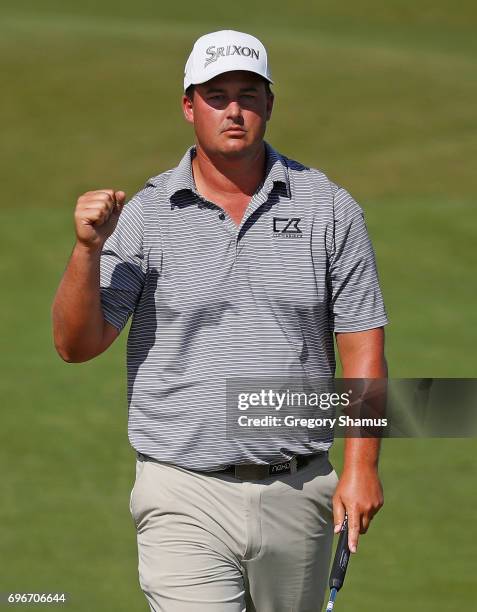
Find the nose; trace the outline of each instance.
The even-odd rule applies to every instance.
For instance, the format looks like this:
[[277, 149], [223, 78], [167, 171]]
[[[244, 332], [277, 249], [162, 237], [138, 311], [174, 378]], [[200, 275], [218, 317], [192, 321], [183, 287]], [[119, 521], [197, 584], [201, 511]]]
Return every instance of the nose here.
[[241, 120], [242, 120], [242, 110], [237, 100], [231, 100], [227, 108], [227, 118], [228, 118], [237, 122]]

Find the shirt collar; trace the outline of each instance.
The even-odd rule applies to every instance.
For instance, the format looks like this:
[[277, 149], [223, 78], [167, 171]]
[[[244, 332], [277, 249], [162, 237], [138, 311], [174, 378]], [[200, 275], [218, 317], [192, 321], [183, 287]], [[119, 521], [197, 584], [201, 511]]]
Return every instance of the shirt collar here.
[[168, 199], [178, 192], [185, 190], [197, 193], [193, 176], [192, 167], [192, 160], [195, 155], [195, 146], [191, 146], [186, 152], [178, 165], [171, 173], [166, 185], [166, 194]]
[[269, 194], [276, 184], [283, 186], [287, 197], [291, 199], [290, 183], [287, 164], [284, 157], [280, 154], [268, 143], [264, 142], [266, 151], [267, 159], [265, 174], [264, 184]]
[[[269, 194], [276, 184], [280, 184], [284, 189], [288, 198], [291, 198], [288, 170], [285, 160], [273, 147], [264, 141], [266, 152], [266, 167], [264, 180], [262, 186]], [[172, 170], [165, 187], [167, 197], [169, 200], [177, 193], [181, 191], [188, 191], [197, 194], [197, 192], [192, 171], [192, 160], [195, 154], [195, 146], [191, 146], [186, 152], [177, 167]], [[157, 185], [158, 176], [149, 180], [150, 184]]]

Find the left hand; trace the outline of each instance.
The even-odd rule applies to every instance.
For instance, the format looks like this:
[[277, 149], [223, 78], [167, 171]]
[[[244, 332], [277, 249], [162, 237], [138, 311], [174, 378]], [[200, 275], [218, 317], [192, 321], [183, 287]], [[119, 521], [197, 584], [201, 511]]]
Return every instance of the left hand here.
[[384, 504], [383, 491], [377, 468], [373, 466], [366, 467], [360, 464], [359, 468], [351, 468], [343, 472], [335, 491], [333, 498], [333, 509], [335, 529], [335, 533], [339, 533], [346, 512], [348, 516], [348, 543], [351, 552], [356, 552], [359, 538], [359, 534], [365, 534], [373, 517]]

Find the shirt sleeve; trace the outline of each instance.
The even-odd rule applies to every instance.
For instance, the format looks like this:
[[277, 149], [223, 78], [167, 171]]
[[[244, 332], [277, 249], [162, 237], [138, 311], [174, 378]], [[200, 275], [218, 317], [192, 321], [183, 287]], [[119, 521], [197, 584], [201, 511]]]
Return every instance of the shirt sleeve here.
[[104, 243], [100, 261], [100, 295], [103, 314], [106, 320], [121, 332], [135, 308], [144, 285], [145, 277], [143, 250], [143, 233], [144, 227], [141, 200], [137, 193], [131, 200], [124, 205], [115, 230]]
[[366, 227], [363, 211], [346, 190], [341, 188], [336, 192], [334, 204], [335, 208], [334, 216], [333, 249], [329, 264], [329, 277], [331, 296], [331, 319], [332, 329], [336, 332], [349, 332], [362, 331], [386, 325], [388, 320], [379, 283], [374, 251]]

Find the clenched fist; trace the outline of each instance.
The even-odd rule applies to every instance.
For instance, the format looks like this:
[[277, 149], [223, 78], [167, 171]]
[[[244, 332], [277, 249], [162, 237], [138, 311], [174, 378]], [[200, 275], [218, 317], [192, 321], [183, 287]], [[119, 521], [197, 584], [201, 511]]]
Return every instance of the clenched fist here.
[[125, 198], [126, 194], [122, 191], [115, 191], [111, 189], [104, 189], [102, 190], [88, 191], [79, 197], [77, 203], [74, 215], [77, 241], [88, 247], [96, 247], [101, 248], [108, 237], [113, 233], [125, 202]]

